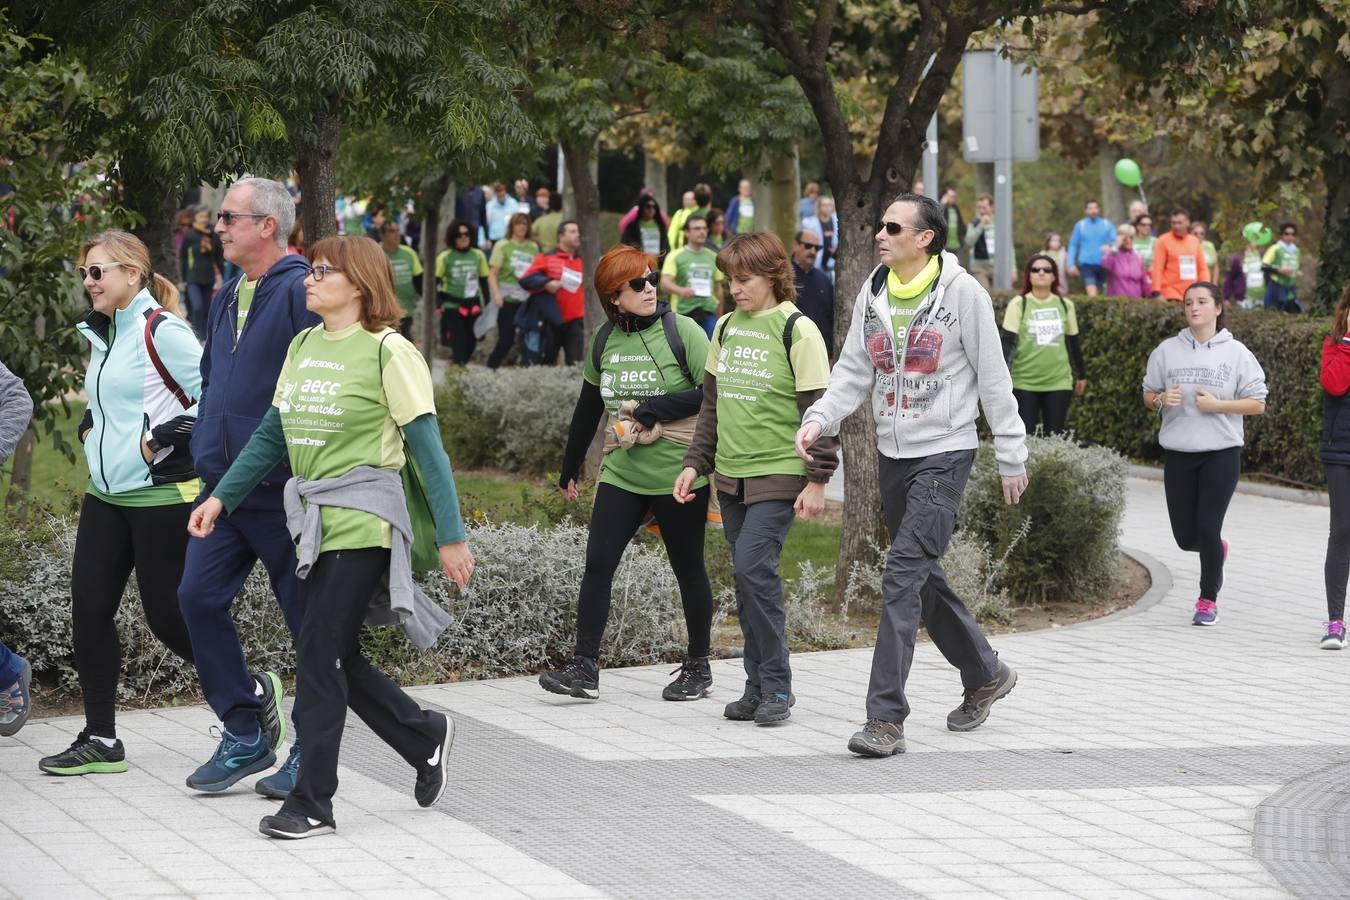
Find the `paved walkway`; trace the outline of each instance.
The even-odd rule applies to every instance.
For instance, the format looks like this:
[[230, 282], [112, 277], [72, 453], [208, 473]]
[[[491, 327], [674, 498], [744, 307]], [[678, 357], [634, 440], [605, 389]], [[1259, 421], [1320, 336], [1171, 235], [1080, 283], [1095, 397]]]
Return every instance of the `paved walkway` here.
[[680, 705], [658, 699], [670, 667], [605, 671], [598, 704], [545, 695], [530, 678], [429, 686], [415, 693], [456, 716], [455, 783], [437, 809], [420, 811], [410, 797], [413, 775], [358, 722], [348, 723], [335, 835], [301, 843], [269, 841], [256, 833], [257, 820], [274, 805], [242, 789], [218, 797], [191, 794], [182, 779], [211, 750], [209, 710], [197, 707], [123, 714], [119, 724], [133, 767], [127, 775], [59, 780], [36, 772], [38, 755], [62, 747], [82, 724], [72, 717], [34, 722], [15, 740], [0, 742], [0, 896], [271, 894], [492, 897], [836, 897], [842, 894], [956, 898], [1348, 896], [1344, 769], [1350, 747], [1350, 721], [1338, 701], [1350, 653], [1320, 652], [1321, 568], [1327, 509], [1239, 494], [1226, 529], [1233, 548], [1217, 629], [1190, 627], [1198, 560], [1172, 546], [1159, 483], [1132, 479], [1122, 542], [1170, 570], [1171, 587], [1149, 607], [1081, 626], [998, 638], [995, 645], [1020, 674], [1019, 686], [974, 734], [947, 732], [944, 714], [959, 701], [959, 682], [932, 646], [921, 645], [914, 663], [907, 755], [887, 760], [854, 759], [843, 746], [860, 721], [870, 650], [794, 656], [797, 705], [789, 725], [770, 729], [721, 719], [721, 704], [739, 693], [737, 662], [715, 663], [716, 699]]

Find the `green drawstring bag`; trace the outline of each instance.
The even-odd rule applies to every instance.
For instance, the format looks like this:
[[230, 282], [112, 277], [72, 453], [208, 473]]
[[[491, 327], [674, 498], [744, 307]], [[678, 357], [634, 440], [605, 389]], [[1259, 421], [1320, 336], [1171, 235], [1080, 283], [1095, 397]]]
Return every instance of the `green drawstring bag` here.
[[[408, 448], [406, 437], [401, 426], [399, 430], [403, 443], [405, 462], [400, 472], [405, 498], [413, 533], [413, 544], [411, 552], [411, 564], [413, 572], [431, 572], [440, 570], [441, 566], [436, 539], [436, 527], [421, 472]], [[383, 353], [384, 339], [379, 343], [381, 383], [383, 391]]]

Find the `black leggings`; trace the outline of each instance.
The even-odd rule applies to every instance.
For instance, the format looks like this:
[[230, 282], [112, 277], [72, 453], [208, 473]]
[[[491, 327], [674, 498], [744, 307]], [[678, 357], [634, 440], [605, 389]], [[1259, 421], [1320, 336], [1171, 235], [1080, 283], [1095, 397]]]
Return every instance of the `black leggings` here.
[[1038, 421], [1043, 420], [1043, 433], [1047, 435], [1062, 434], [1065, 430], [1067, 415], [1073, 395], [1072, 390], [1050, 391], [1029, 391], [1015, 388], [1013, 392], [1017, 402], [1019, 414], [1023, 421], [1028, 435], [1034, 434]]
[[183, 573], [188, 534], [186, 529], [191, 503], [149, 507], [125, 507], [112, 505], [86, 493], [81, 510], [72, 567], [72, 607], [74, 658], [85, 708], [87, 734], [115, 739], [115, 704], [122, 660], [115, 619], [130, 573], [134, 570], [147, 624], [154, 635], [175, 654], [189, 662], [193, 661], [190, 637], [178, 606], [177, 591]]
[[1165, 455], [1164, 482], [1168, 511], [1175, 540], [1181, 549], [1199, 553], [1201, 562], [1200, 597], [1216, 601], [1223, 581], [1223, 551], [1221, 534], [1224, 517], [1236, 487], [1240, 471], [1241, 447], [1194, 453], [1168, 450]]
[[677, 503], [670, 494], [648, 496], [636, 494], [603, 482], [597, 490], [578, 605], [576, 654], [598, 660], [601, 640], [610, 609], [613, 577], [626, 548], [649, 509], [654, 514], [674, 573], [679, 584], [689, 640], [687, 655], [691, 657], [709, 656], [712, 613], [712, 593], [704, 562], [704, 538], [710, 491], [707, 485], [695, 492], [695, 499], [686, 504]]
[[506, 358], [516, 341], [516, 319], [521, 303], [516, 301], [505, 300], [499, 312], [497, 322], [497, 342], [487, 361], [487, 366], [492, 369], [498, 368]]
[[470, 311], [475, 308], [476, 300], [466, 300], [459, 306], [443, 306], [441, 313], [442, 344], [450, 348], [455, 365], [467, 365], [473, 355], [478, 340], [474, 333], [474, 325], [480, 313]]
[[1330, 527], [1324, 569], [1328, 615], [1329, 620], [1343, 620], [1347, 583], [1347, 579], [1350, 575], [1350, 465], [1324, 463], [1324, 471], [1328, 488], [1330, 508]]

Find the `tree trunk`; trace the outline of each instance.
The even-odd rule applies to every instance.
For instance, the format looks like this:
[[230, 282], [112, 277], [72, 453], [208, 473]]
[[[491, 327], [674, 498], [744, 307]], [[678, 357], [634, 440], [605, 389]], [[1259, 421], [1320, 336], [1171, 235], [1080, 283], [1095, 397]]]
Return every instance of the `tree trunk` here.
[[793, 235], [800, 226], [797, 215], [800, 182], [797, 149], [794, 144], [785, 152], [781, 152], [766, 159], [768, 179], [760, 193], [760, 203], [764, 209], [756, 208], [757, 229], [772, 231], [782, 239], [786, 248], [791, 252]]
[[423, 221], [420, 252], [423, 269], [423, 288], [413, 332], [419, 336], [422, 353], [430, 368], [439, 337], [438, 332], [436, 293], [435, 260], [440, 250], [442, 202], [448, 197], [454, 198], [454, 184], [447, 178], [442, 178], [431, 188], [425, 191], [420, 202]]
[[337, 234], [335, 206], [337, 184], [335, 162], [340, 139], [341, 123], [339, 115], [335, 110], [325, 109], [315, 115], [312, 133], [297, 142], [296, 151], [297, 161], [296, 166], [302, 193], [302, 219], [306, 246], [312, 246], [321, 239]]
[[592, 166], [597, 154], [597, 141], [580, 138], [563, 141], [562, 145], [566, 162], [568, 183], [575, 199], [576, 217], [580, 230], [585, 289], [585, 326], [587, 346], [592, 334], [606, 319], [594, 287], [594, 275], [601, 253], [598, 189]]
[[[1119, 224], [1125, 222], [1128, 212], [1128, 203], [1121, 186], [1114, 174], [1114, 165], [1120, 154], [1118, 149], [1106, 141], [1101, 141], [1098, 146], [1098, 166], [1103, 217], [1112, 222]], [[1068, 244], [1068, 238], [1066, 234], [1063, 241]]]
[[1343, 66], [1325, 74], [1322, 80], [1324, 101], [1320, 131], [1324, 136], [1322, 170], [1327, 193], [1322, 244], [1318, 254], [1317, 277], [1310, 311], [1326, 314], [1335, 309], [1341, 293], [1350, 282], [1350, 152], [1342, 136], [1350, 119], [1350, 75]]
[[[847, 585], [850, 570], [855, 563], [866, 565], [877, 559], [877, 548], [887, 547], [881, 512], [876, 433], [869, 398], [845, 421], [840, 434], [844, 456], [845, 488], [840, 550], [835, 573], [835, 595], [838, 600]], [[852, 321], [855, 297], [877, 263], [872, 231], [884, 210], [880, 196], [868, 196], [862, 185], [856, 182], [835, 194], [839, 226], [839, 248], [836, 262], [834, 324], [837, 345], [841, 345]]]
[[655, 158], [648, 152], [644, 151], [644, 185], [650, 189], [660, 205], [661, 210], [669, 214], [670, 210], [668, 182], [668, 165]]
[[10, 486], [6, 499], [6, 505], [11, 516], [22, 522], [26, 522], [28, 517], [28, 498], [31, 491], [32, 466], [36, 437], [35, 431], [30, 425], [18, 443], [12, 456], [12, 472]]

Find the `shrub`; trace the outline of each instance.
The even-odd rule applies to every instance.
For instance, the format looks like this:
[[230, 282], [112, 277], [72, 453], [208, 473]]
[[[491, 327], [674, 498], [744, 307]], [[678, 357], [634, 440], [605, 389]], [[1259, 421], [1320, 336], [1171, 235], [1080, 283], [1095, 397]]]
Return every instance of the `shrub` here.
[[1119, 522], [1124, 510], [1128, 467], [1123, 457], [1107, 447], [1080, 447], [1067, 437], [1032, 437], [1028, 439], [1028, 489], [1015, 507], [1004, 504], [1001, 481], [990, 443], [981, 444], [961, 506], [959, 522], [977, 540], [987, 543], [994, 555], [1007, 557], [998, 581], [999, 586], [1018, 599], [1080, 599], [1105, 589], [1114, 577], [1117, 563]]
[[481, 366], [470, 366], [458, 371], [450, 371], [437, 397], [438, 418], [442, 436], [453, 465], [458, 468], [495, 468], [514, 472], [540, 474], [558, 470], [582, 380], [580, 367], [557, 367], [501, 368], [494, 371]]
[[[1133, 460], [1156, 461], [1163, 456], [1157, 441], [1159, 417], [1142, 406], [1141, 385], [1149, 353], [1163, 340], [1178, 333], [1184, 325], [1178, 303], [1153, 300], [1075, 297], [1088, 380], [1088, 392], [1071, 405], [1067, 426], [1080, 441], [1111, 447]], [[1321, 426], [1320, 349], [1329, 325], [1326, 320], [1239, 309], [1228, 312], [1228, 327], [1254, 354], [1264, 369], [1269, 390], [1266, 414], [1245, 418], [1246, 445], [1243, 452], [1243, 472], [1304, 485], [1322, 485], [1324, 480], [1318, 453]], [[998, 297], [994, 303], [1000, 320], [1007, 297]]]

